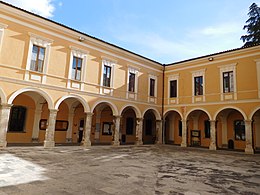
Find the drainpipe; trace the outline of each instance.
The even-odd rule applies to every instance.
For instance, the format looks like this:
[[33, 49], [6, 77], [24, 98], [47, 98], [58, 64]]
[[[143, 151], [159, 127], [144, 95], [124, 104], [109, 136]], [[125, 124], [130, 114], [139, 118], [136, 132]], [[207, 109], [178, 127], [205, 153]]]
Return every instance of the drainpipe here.
[[162, 88], [162, 144], [165, 144], [165, 128], [164, 113], [164, 91], [165, 85], [164, 87], [165, 83], [165, 64], [163, 64], [163, 79], [162, 83], [163, 81]]

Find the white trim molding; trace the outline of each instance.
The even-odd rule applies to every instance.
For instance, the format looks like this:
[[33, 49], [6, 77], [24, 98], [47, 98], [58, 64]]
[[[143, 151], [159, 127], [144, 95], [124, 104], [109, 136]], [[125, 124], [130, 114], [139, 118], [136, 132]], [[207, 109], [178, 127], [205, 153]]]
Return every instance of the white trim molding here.
[[8, 26], [8, 25], [1, 23], [0, 24], [0, 53], [1, 55], [2, 43], [3, 43], [4, 31]]
[[[206, 69], [200, 69], [202, 70], [191, 71], [192, 75], [192, 103], [199, 102], [205, 102], [205, 85], [206, 87], [205, 80], [205, 73]], [[195, 92], [195, 85], [194, 81], [195, 77], [200, 77], [200, 76], [202, 77], [202, 81], [203, 93], [202, 95], [196, 95]]]
[[[70, 55], [70, 59], [68, 75], [67, 86], [67, 88], [72, 89], [78, 89], [82, 91], [84, 90], [84, 86], [86, 71], [87, 61], [88, 53], [90, 52], [71, 46], [70, 47], [71, 50]], [[72, 79], [72, 74], [73, 58], [76, 57], [83, 59], [82, 60], [82, 64], [81, 71], [80, 80], [78, 80]]]
[[[112, 96], [113, 95], [114, 83], [115, 67], [116, 61], [113, 61], [105, 57], [102, 57], [101, 75], [100, 80], [100, 94], [106, 94], [106, 95], [108, 94]], [[104, 73], [104, 67], [107, 66], [111, 68], [111, 70], [110, 75], [111, 73], [110, 80], [110, 86], [105, 86], [103, 85]]]
[[[47, 83], [46, 82], [46, 76], [48, 69], [50, 52], [51, 48], [51, 44], [53, 43], [53, 40], [37, 35], [29, 32], [30, 39], [28, 53], [27, 60], [26, 69], [24, 77], [24, 80], [28, 81], [30, 80], [39, 82], [43, 84]], [[36, 45], [45, 48], [45, 52], [44, 61], [43, 65], [42, 72], [38, 72], [30, 70], [32, 54], [33, 45]]]
[[[173, 75], [169, 75], [168, 78], [168, 97], [167, 95], [168, 99], [168, 104], [179, 104], [179, 74], [171, 74]], [[170, 98], [170, 81], [173, 81], [176, 80], [177, 84], [176, 98]]]
[[[237, 63], [233, 63], [233, 64], [218, 66], [218, 67], [220, 71], [220, 97], [221, 101], [230, 100], [237, 100], [237, 94], [236, 77], [236, 69]], [[233, 73], [233, 92], [225, 93], [224, 94], [223, 83], [223, 73], [225, 72], [229, 72], [232, 71]]]

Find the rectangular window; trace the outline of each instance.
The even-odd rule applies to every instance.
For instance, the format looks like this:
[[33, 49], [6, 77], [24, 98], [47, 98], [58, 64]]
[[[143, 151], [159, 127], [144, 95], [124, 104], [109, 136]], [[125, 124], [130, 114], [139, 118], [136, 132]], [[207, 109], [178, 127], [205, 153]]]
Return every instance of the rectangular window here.
[[126, 118], [126, 135], [133, 135], [134, 129], [134, 119], [129, 117], [130, 118]]
[[235, 121], [234, 122], [234, 126], [235, 136], [235, 140], [240, 140], [245, 141], [245, 125], [243, 120], [237, 120]]
[[180, 119], [178, 124], [179, 126], [179, 136], [182, 137], [182, 121]]
[[155, 79], [150, 78], [150, 96], [154, 97], [155, 95]]
[[177, 80], [174, 80], [170, 81], [170, 98], [178, 97], [177, 96]]
[[74, 56], [73, 58], [72, 71], [72, 79], [75, 80], [81, 80], [81, 76], [82, 62], [82, 58], [79, 58]]
[[209, 120], [205, 120], [204, 123], [204, 128], [205, 138], [210, 138], [210, 121]]
[[103, 86], [110, 87], [111, 75], [111, 67], [109, 66], [104, 65], [103, 76]]
[[35, 45], [33, 45], [32, 52], [31, 62], [30, 66], [30, 70], [40, 72], [42, 72], [43, 68], [44, 61], [45, 57], [45, 49], [46, 48]]
[[199, 77], [194, 77], [194, 87], [195, 91], [194, 89], [194, 94], [195, 96], [199, 95], [203, 95], [203, 77], [201, 76], [197, 76]]
[[234, 82], [233, 75], [233, 71], [228, 71], [230, 72], [224, 72], [223, 75], [223, 92], [226, 93], [233, 92], [234, 90]]
[[135, 92], [135, 74], [130, 72], [129, 75], [129, 89], [128, 87], [129, 92]]
[[112, 135], [112, 124], [114, 123], [108, 122], [103, 122], [102, 135]]
[[13, 106], [11, 109], [9, 121], [8, 131], [13, 132], [23, 132], [24, 130], [25, 121], [26, 117], [26, 111], [27, 111], [26, 107], [20, 106]]

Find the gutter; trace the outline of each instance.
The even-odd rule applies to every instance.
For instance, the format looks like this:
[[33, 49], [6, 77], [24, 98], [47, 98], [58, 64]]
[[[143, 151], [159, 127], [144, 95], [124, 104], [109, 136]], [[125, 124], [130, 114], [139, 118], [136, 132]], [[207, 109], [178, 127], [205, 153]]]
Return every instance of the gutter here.
[[165, 144], [165, 128], [164, 113], [164, 96], [165, 80], [165, 64], [163, 64], [163, 79], [162, 94], [162, 114], [161, 118], [162, 122], [162, 144]]

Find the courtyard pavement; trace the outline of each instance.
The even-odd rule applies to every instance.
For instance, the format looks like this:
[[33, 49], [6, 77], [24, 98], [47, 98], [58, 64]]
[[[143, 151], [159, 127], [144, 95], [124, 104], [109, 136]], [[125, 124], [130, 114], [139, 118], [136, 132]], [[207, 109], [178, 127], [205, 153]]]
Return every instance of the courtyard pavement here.
[[15, 195], [39, 195], [43, 194], [60, 195], [67, 195], [71, 194], [84, 195], [106, 195], [117, 194], [124, 195], [128, 194], [139, 195], [145, 195], [182, 194], [186, 195], [209, 194], [260, 194], [260, 154], [250, 155], [241, 152], [227, 151], [210, 151], [206, 149], [196, 148], [182, 148], [177, 146], [165, 145], [150, 145], [148, 146], [121, 146], [117, 147], [109, 146], [93, 146], [87, 149], [80, 146], [61, 146], [50, 149], [45, 149], [42, 147], [10, 147], [0, 150], [0, 195], [4, 195], [8, 194]]

